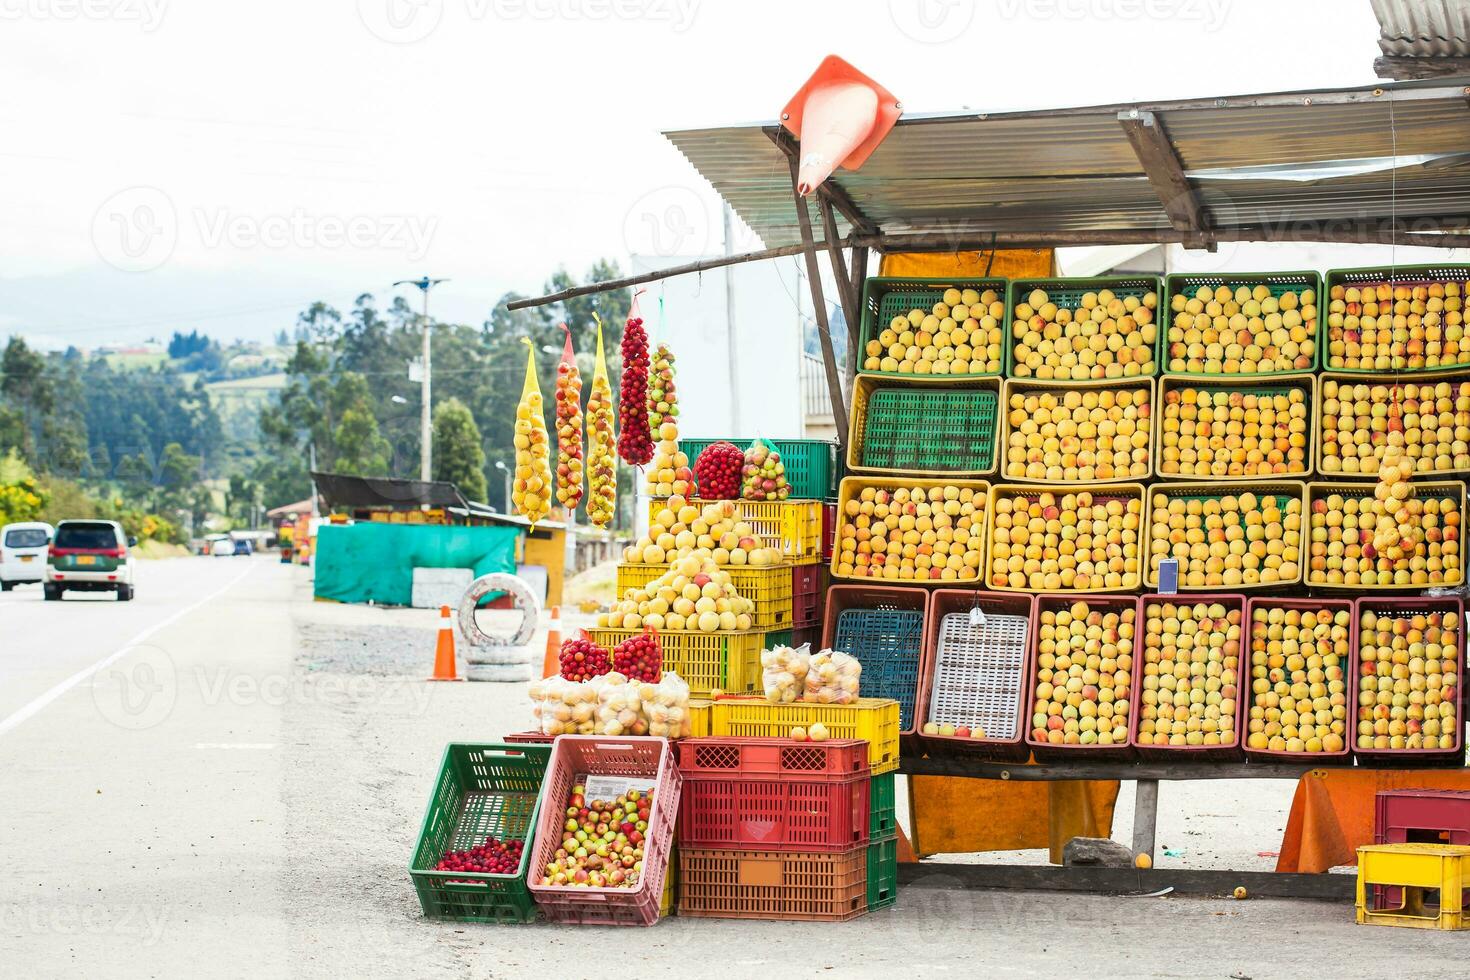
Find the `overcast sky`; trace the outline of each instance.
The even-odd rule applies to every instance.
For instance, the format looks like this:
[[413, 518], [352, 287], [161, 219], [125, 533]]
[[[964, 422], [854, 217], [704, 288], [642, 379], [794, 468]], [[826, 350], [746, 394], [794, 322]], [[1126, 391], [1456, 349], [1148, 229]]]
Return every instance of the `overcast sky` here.
[[716, 197], [659, 132], [667, 128], [771, 119], [826, 53], [839, 53], [881, 81], [913, 111], [1042, 107], [1370, 83], [1378, 31], [1367, 0], [825, 0], [251, 0], [0, 0], [0, 284], [0, 334], [19, 331], [50, 344], [90, 345], [198, 328], [221, 337], [268, 336], [314, 298], [345, 304], [362, 290], [390, 294], [392, 280], [424, 273], [453, 278], [434, 299], [444, 317], [478, 323], [506, 289], [535, 292], [551, 269], [660, 249], [658, 223], [671, 207], [684, 208], [697, 232], [693, 246], [721, 247]]

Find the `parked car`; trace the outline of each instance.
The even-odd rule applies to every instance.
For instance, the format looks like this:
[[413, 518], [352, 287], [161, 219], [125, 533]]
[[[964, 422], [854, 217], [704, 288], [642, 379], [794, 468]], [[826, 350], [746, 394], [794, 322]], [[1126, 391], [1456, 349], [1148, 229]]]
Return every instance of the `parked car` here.
[[60, 600], [64, 591], [114, 591], [119, 601], [130, 601], [134, 594], [134, 560], [129, 550], [137, 541], [127, 536], [120, 524], [114, 521], [88, 520], [63, 520], [57, 525], [45, 568], [45, 600]]
[[227, 535], [219, 534], [205, 537], [206, 554], [212, 556], [232, 556], [236, 553], [234, 541]]
[[249, 538], [238, 538], [233, 540], [234, 549], [233, 554], [237, 556], [251, 556], [254, 552], [254, 546], [252, 542]]
[[19, 522], [6, 525], [0, 529], [0, 591], [9, 591], [19, 583], [43, 583], [47, 549], [54, 533], [53, 525], [43, 522]]

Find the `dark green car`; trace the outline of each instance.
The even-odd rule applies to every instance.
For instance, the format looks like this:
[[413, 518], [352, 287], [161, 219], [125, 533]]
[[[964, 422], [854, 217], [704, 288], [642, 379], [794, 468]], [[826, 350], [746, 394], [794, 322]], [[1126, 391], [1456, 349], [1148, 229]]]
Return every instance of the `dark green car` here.
[[129, 550], [137, 541], [127, 537], [121, 525], [113, 521], [89, 520], [64, 520], [59, 523], [48, 553], [43, 596], [48, 601], [59, 600], [64, 591], [114, 591], [119, 601], [131, 601], [134, 593], [134, 560]]

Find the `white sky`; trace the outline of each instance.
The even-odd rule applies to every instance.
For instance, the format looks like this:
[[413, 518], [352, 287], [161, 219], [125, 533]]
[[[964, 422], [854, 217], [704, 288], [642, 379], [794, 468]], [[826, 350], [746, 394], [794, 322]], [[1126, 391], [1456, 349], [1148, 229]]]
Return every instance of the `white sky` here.
[[658, 250], [649, 221], [673, 203], [687, 207], [711, 250], [720, 248], [716, 196], [660, 134], [661, 129], [772, 118], [825, 54], [836, 52], [882, 81], [913, 111], [1042, 107], [1369, 83], [1378, 30], [1367, 0], [829, 0], [257, 0], [0, 0], [0, 280], [0, 331], [84, 346], [197, 327], [221, 337], [267, 336], [314, 298], [346, 305], [362, 290], [388, 295], [390, 281], [426, 272], [454, 280], [434, 295], [437, 313], [476, 324], [508, 288], [533, 293], [559, 262], [579, 273], [594, 258]]

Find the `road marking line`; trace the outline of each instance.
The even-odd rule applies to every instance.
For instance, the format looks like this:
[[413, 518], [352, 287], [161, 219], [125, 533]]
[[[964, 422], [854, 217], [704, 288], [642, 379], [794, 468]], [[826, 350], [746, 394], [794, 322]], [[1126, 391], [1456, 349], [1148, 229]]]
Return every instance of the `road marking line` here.
[[143, 630], [102, 660], [82, 670], [53, 687], [11, 715], [0, 721], [0, 736], [4, 735], [42, 710], [69, 690], [119, 659], [149, 637], [223, 594], [241, 581], [253, 571], [253, 565], [219, 589]]
[[275, 743], [196, 743], [195, 750], [271, 750], [276, 747]]

